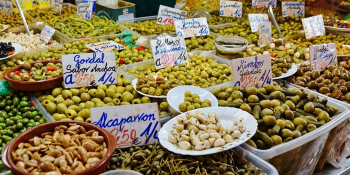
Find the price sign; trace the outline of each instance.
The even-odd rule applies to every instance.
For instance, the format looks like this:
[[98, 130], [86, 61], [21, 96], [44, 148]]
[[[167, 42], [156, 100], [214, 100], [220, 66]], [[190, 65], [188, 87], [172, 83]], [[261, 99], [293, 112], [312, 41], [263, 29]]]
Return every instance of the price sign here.
[[248, 14], [249, 21], [250, 23], [251, 31], [253, 32], [257, 32], [259, 28], [258, 28], [260, 23], [269, 22], [269, 19], [267, 14]]
[[325, 70], [331, 65], [337, 66], [338, 65], [337, 60], [337, 56], [336, 45], [333, 43], [329, 43], [331, 44], [312, 45], [311, 45], [309, 49], [310, 51], [311, 63], [313, 71], [314, 70], [324, 71]]
[[187, 63], [188, 61], [186, 46], [186, 45], [185, 41], [183, 37], [166, 37], [165, 39], [155, 40], [151, 40], [151, 45], [156, 69], [164, 68], [165, 67], [171, 65], [171, 66], [180, 64], [181, 63]]
[[260, 47], [262, 47], [266, 46], [266, 45], [271, 43], [271, 24], [270, 22], [266, 22], [264, 23], [259, 23], [259, 43], [258, 43]]
[[92, 2], [89, 2], [85, 3], [79, 3], [77, 9], [77, 17], [80, 18], [88, 20], [91, 20], [92, 12], [94, 3]]
[[233, 77], [234, 86], [240, 86], [245, 89], [248, 87], [256, 87], [254, 86], [264, 87], [268, 85], [272, 84], [272, 79], [271, 60], [270, 55], [258, 55], [260, 56], [249, 57], [231, 60], [232, 75]]
[[115, 136], [117, 148], [121, 148], [146, 145], [152, 144], [158, 141], [158, 133], [161, 127], [160, 126], [158, 110], [157, 103], [147, 103], [145, 104], [140, 104], [117, 106], [109, 107], [105, 107], [91, 108], [91, 119], [93, 124], [100, 127], [105, 129]]
[[202, 18], [196, 18], [181, 20], [177, 20], [175, 21], [175, 25], [177, 36], [182, 36], [185, 38], [197, 36], [209, 35], [209, 30], [207, 20], [205, 17], [200, 17]]
[[51, 6], [52, 11], [57, 12], [59, 14], [61, 14], [63, 0], [51, 0], [50, 6]]
[[264, 8], [269, 6], [270, 5], [273, 7], [271, 8], [276, 8], [277, 6], [277, 0], [252, 0], [252, 7], [260, 8]]
[[220, 16], [235, 17], [242, 17], [242, 2], [236, 1], [232, 1], [220, 0]]
[[187, 12], [182, 10], [177, 9], [168, 7], [166, 6], [160, 5], [158, 13], [157, 22], [157, 24], [163, 24], [161, 25], [171, 24], [173, 25], [176, 19], [177, 20], [182, 20], [186, 18], [187, 16]]
[[282, 17], [286, 17], [290, 16], [301, 17], [305, 16], [305, 3], [303, 2], [282, 2]]
[[53, 35], [55, 31], [56, 30], [52, 28], [47, 25], [45, 25], [44, 29], [42, 31], [39, 36], [40, 39], [44, 41], [46, 42], [44, 43], [48, 43], [51, 38]]
[[0, 1], [0, 12], [1, 16], [11, 16], [12, 14], [12, 1]]
[[85, 45], [85, 47], [90, 49], [94, 51], [95, 52], [110, 52], [114, 50], [114, 49], [121, 50], [125, 49], [125, 47], [113, 41], [106, 41], [102, 42], [96, 43]]
[[102, 84], [116, 84], [117, 82], [116, 75], [116, 71], [115, 52], [102, 52], [98, 53], [74, 54], [66, 55], [62, 55], [61, 60], [62, 58], [62, 63], [64, 75], [64, 83], [66, 88], [81, 87], [94, 86]]
[[306, 37], [306, 39], [307, 39], [318, 36], [324, 35], [325, 33], [324, 21], [323, 20], [322, 15], [319, 15], [311, 17], [302, 19], [302, 21]]

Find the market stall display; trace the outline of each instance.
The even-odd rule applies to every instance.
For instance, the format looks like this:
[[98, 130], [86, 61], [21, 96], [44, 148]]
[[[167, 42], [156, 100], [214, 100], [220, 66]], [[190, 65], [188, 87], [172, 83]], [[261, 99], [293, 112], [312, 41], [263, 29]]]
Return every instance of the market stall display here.
[[77, 7], [71, 4], [67, 3], [63, 3], [62, 6], [61, 13], [59, 14], [56, 12], [55, 12], [48, 8], [38, 9], [27, 10], [26, 12], [29, 16], [35, 20], [48, 23], [52, 18], [57, 18], [55, 17], [62, 18], [72, 15], [76, 15], [77, 11]]
[[186, 44], [187, 51], [190, 52], [198, 50], [205, 50], [203, 51], [215, 50], [216, 48], [215, 44], [214, 42], [216, 37], [215, 35], [211, 33], [210, 35], [197, 37], [186, 38], [185, 40]]
[[[23, 26], [23, 23], [20, 16], [18, 12], [13, 12], [11, 16], [7, 15], [1, 15], [0, 18], [0, 24], [6, 24], [8, 27], [9, 28]], [[27, 23], [28, 25], [33, 23], [30, 19], [26, 18]]]
[[22, 48], [22, 46], [20, 44], [8, 42], [0, 42], [0, 59], [6, 59], [14, 56], [20, 52], [21, 52]]
[[122, 24], [124, 25], [129, 29], [136, 32], [137, 33], [144, 36], [148, 36], [162, 33], [164, 32], [169, 33], [173, 33], [175, 32], [175, 28], [174, 25], [169, 24], [165, 25], [161, 25], [156, 23], [156, 20], [147, 20], [143, 21], [142, 20], [138, 21], [135, 21], [135, 23], [131, 23], [127, 22]]

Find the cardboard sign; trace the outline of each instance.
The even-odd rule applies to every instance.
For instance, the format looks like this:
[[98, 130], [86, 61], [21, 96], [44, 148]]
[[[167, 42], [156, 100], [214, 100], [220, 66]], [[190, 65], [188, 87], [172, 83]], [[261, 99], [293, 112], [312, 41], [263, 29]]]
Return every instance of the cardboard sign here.
[[73, 54], [66, 55], [62, 55], [61, 60], [62, 58], [62, 64], [64, 75], [63, 75], [65, 87], [67, 88], [80, 87], [94, 86], [102, 84], [117, 84], [116, 69], [115, 52], [102, 52], [100, 53]]
[[306, 39], [307, 39], [318, 36], [324, 35], [325, 33], [324, 21], [323, 20], [322, 15], [319, 15], [311, 17], [302, 19], [302, 21], [305, 33]]
[[62, 14], [61, 13], [62, 8], [63, 0], [51, 0], [50, 6], [51, 6], [52, 11], [57, 12], [58, 14]]
[[46, 24], [39, 36], [41, 40], [45, 41], [45, 43], [48, 43], [51, 38], [53, 35], [55, 31], [56, 30], [52, 28], [47, 25]]
[[257, 56], [243, 58], [231, 60], [231, 64], [233, 80], [234, 86], [240, 86], [245, 89], [248, 87], [256, 87], [254, 86], [263, 87], [272, 84], [272, 79], [271, 60], [270, 55], [261, 55]]
[[125, 49], [125, 47], [113, 41], [106, 41], [102, 42], [96, 43], [85, 45], [85, 47], [90, 49], [94, 51], [95, 52], [110, 52], [114, 50], [114, 49], [121, 50]]
[[270, 22], [266, 22], [264, 23], [260, 23], [259, 26], [259, 47], [263, 47], [271, 43], [271, 24]]
[[252, 0], [252, 7], [260, 8], [264, 8], [269, 6], [270, 5], [273, 7], [271, 8], [276, 8], [277, 6], [277, 0]]
[[11, 16], [12, 14], [12, 2], [10, 1], [0, 1], [0, 15], [3, 16]]
[[93, 124], [100, 127], [105, 129], [115, 136], [117, 148], [121, 148], [146, 145], [152, 144], [158, 141], [158, 133], [160, 129], [160, 124], [157, 103], [148, 103], [144, 104], [140, 104], [117, 106], [109, 107], [105, 107], [91, 108], [91, 119]]
[[338, 66], [337, 60], [337, 56], [336, 45], [333, 43], [329, 43], [331, 44], [312, 45], [310, 46], [309, 51], [310, 49], [310, 54], [312, 69], [321, 71], [321, 72], [325, 70], [331, 65]]
[[250, 23], [251, 31], [253, 32], [257, 32], [258, 30], [259, 25], [260, 23], [269, 22], [269, 19], [267, 14], [248, 14], [249, 21]]
[[77, 17], [80, 18], [88, 20], [91, 20], [93, 7], [94, 3], [92, 2], [89, 2], [85, 3], [79, 3], [77, 9]]
[[156, 68], [157, 69], [163, 68], [167, 66], [172, 65], [171, 66], [180, 64], [181, 63], [186, 63], [188, 62], [188, 58], [187, 54], [186, 45], [185, 41], [183, 37], [169, 37], [164, 39], [158, 40], [151, 40], [151, 44], [153, 56]]
[[185, 11], [173, 8], [161, 5], [160, 5], [158, 13], [157, 22], [157, 24], [165, 25], [168, 24], [174, 24], [175, 20], [182, 20], [186, 18], [187, 16], [187, 12]]
[[196, 18], [181, 20], [177, 20], [175, 21], [175, 25], [177, 36], [182, 36], [185, 38], [197, 36], [200, 36], [209, 35], [209, 30], [207, 20], [205, 17], [200, 17], [202, 18]]
[[305, 3], [303, 2], [282, 2], [282, 17], [286, 17], [290, 16], [301, 17], [305, 16]]
[[232, 1], [220, 0], [220, 16], [235, 17], [242, 17], [242, 2], [236, 1]]

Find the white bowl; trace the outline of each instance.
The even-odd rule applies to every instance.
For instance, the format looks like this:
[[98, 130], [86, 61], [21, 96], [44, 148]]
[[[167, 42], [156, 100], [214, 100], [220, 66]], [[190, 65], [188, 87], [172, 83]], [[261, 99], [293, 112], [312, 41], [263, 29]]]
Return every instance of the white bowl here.
[[185, 91], [189, 90], [192, 94], [194, 93], [199, 95], [200, 99], [200, 100], [209, 99], [211, 102], [211, 107], [218, 107], [218, 101], [216, 97], [210, 92], [207, 90], [194, 86], [185, 85], [183, 86], [179, 86], [172, 89], [168, 92], [167, 96], [167, 100], [170, 107], [174, 110], [179, 113], [184, 113], [179, 110], [179, 104], [184, 102], [184, 95]]
[[[139, 90], [137, 90], [137, 86], [138, 78], [136, 78], [132, 81], [132, 85], [135, 91], [144, 96], [146, 96], [152, 98], [164, 98], [165, 100], [166, 96], [164, 95], [159, 96], [153, 95], [151, 95], [143, 93]], [[152, 77], [156, 78], [159, 76], [154, 76]], [[166, 78], [165, 80], [167, 80]]]
[[174, 124], [177, 124], [177, 117], [186, 114], [184, 113], [179, 115], [173, 118], [163, 125], [159, 133], [158, 137], [160, 142], [163, 147], [174, 153], [184, 155], [191, 155], [195, 156], [204, 155], [214, 154], [220, 152], [231, 149], [244, 143], [250, 139], [255, 133], [257, 129], [257, 124], [258, 126], [256, 119], [252, 115], [247, 112], [240, 109], [227, 107], [209, 107], [207, 108], [196, 109], [189, 112], [201, 111], [207, 116], [208, 112], [213, 112], [221, 117], [217, 123], [221, 123], [225, 129], [229, 127], [233, 126], [233, 119], [237, 118], [241, 119], [246, 129], [238, 139], [234, 139], [233, 143], [227, 143], [226, 145], [222, 146], [199, 151], [193, 150], [184, 150], [180, 148], [176, 145], [168, 141], [168, 137], [171, 133], [172, 128]]
[[112, 171], [108, 171], [101, 174], [99, 175], [143, 175], [140, 173], [135, 171], [129, 170], [110, 170]]
[[14, 56], [20, 52], [21, 52], [22, 48], [22, 46], [21, 45], [16, 43], [12, 43], [12, 45], [15, 49], [15, 53], [12, 55], [2, 58], [0, 58], [0, 60], [6, 59]]

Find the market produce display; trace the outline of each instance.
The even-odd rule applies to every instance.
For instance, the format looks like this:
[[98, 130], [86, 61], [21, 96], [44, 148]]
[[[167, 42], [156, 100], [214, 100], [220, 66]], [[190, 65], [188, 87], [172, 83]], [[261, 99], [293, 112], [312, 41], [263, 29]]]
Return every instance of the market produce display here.
[[236, 19], [233, 17], [228, 17], [220, 16], [220, 14], [219, 10], [214, 10], [210, 12], [210, 14], [212, 18], [207, 19], [208, 25], [217, 25], [222, 24], [235, 22]]
[[326, 20], [324, 23], [325, 26], [327, 26], [341, 28], [350, 28], [350, 25], [346, 23], [348, 22], [347, 21], [341, 20]]
[[36, 20], [46, 22], [53, 18], [63, 18], [72, 15], [76, 15], [77, 11], [77, 8], [75, 7], [71, 7], [63, 5], [60, 14], [56, 14], [58, 13], [50, 10], [52, 9], [40, 9], [30, 10], [26, 11], [29, 15], [36, 19]]
[[171, 88], [173, 88], [180, 85], [178, 80], [174, 79], [170, 80], [165, 80], [164, 78], [160, 77], [146, 76], [148, 77], [142, 76], [137, 79], [136, 88], [136, 90], [140, 91], [144, 94], [152, 95], [157, 96], [166, 96]]
[[200, 108], [211, 107], [211, 103], [210, 99], [204, 99], [203, 101], [201, 100], [199, 95], [194, 93], [192, 95], [191, 91], [186, 91], [184, 94], [185, 100], [184, 98], [184, 102], [179, 104], [179, 110], [182, 112], [190, 111], [191, 110]]
[[13, 55], [15, 51], [15, 48], [13, 47], [11, 42], [0, 42], [0, 58], [3, 58]]
[[156, 23], [156, 20], [152, 20], [148, 21], [138, 21], [134, 23], [131, 23], [127, 22], [122, 24], [124, 25], [133, 31], [145, 36], [153, 35], [163, 33], [173, 33], [175, 32], [175, 28], [174, 25], [169, 24], [165, 25], [161, 25]]
[[[13, 12], [11, 16], [7, 15], [1, 15], [0, 18], [0, 24], [4, 24], [8, 25], [9, 28], [23, 26], [23, 24], [20, 14], [17, 12]], [[28, 25], [33, 23], [30, 19], [26, 18], [26, 21]]]
[[32, 66], [29, 62], [25, 62], [23, 63], [23, 67], [24, 68], [19, 71], [11, 72], [9, 75], [9, 77], [15, 80], [20, 81], [37, 81], [46, 80], [50, 79], [55, 78], [63, 74], [62, 68], [62, 64], [60, 63], [48, 63], [44, 65], [40, 62], [36, 63]]
[[213, 34], [209, 34], [211, 35], [196, 37], [186, 38], [185, 40], [187, 51], [190, 52], [198, 50], [205, 50], [203, 51], [215, 50], [216, 48], [214, 41], [215, 42], [216, 35], [215, 37]]

